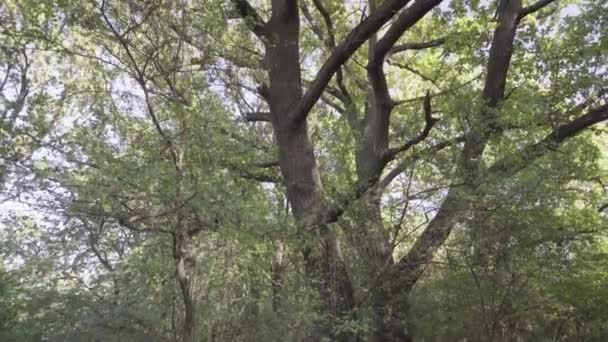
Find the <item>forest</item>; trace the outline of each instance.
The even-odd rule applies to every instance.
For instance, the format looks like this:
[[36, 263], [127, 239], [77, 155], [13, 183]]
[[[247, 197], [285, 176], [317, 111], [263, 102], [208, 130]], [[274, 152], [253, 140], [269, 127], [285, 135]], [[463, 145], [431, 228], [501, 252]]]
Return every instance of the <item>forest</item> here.
[[460, 341], [608, 341], [608, 0], [1, 0], [0, 5], [0, 342], [175, 342], [272, 341], [325, 342]]

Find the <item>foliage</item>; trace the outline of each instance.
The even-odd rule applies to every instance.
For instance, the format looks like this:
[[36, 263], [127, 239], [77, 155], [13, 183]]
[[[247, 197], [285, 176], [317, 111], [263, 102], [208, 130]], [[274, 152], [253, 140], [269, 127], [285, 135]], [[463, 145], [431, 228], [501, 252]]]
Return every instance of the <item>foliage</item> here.
[[[297, 47], [300, 61], [280, 59], [279, 35], [291, 33], [271, 30], [281, 23], [278, 1], [50, 1], [8, 0], [0, 4], [0, 211], [0, 297], [0, 341], [194, 341], [381, 340], [391, 327], [418, 340], [598, 340], [608, 339], [607, 236], [608, 151], [606, 132], [608, 84], [608, 3], [597, 1], [523, 1], [524, 8], [544, 5], [520, 18], [506, 64], [497, 72], [488, 65], [507, 53], [495, 44], [509, 1], [413, 1], [402, 12], [428, 4], [428, 8], [382, 56], [379, 70], [372, 65], [383, 39], [400, 21], [389, 19], [334, 69], [311, 110], [303, 112], [303, 120], [288, 121], [314, 87], [333, 55], [360, 41], [348, 37], [362, 33], [357, 28], [394, 1], [299, 1]], [[302, 70], [295, 86], [293, 69], [277, 69], [292, 62]], [[491, 88], [502, 79], [503, 92], [493, 97]]]

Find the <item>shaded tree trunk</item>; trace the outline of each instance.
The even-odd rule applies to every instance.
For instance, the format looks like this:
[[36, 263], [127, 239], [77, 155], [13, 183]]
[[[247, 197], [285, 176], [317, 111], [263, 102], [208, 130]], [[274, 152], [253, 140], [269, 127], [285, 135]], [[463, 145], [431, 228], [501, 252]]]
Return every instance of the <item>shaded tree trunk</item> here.
[[[348, 120], [355, 126], [362, 125], [357, 131], [358, 143], [356, 154], [357, 180], [354, 191], [356, 197], [365, 196], [367, 217], [349, 234], [364, 241], [363, 254], [370, 264], [367, 283], [371, 290], [370, 303], [374, 315], [375, 341], [409, 340], [406, 329], [408, 303], [407, 297], [438, 249], [443, 245], [451, 232], [471, 206], [484, 179], [481, 160], [487, 144], [493, 134], [500, 133], [496, 118], [504, 93], [517, 27], [523, 17], [538, 10], [552, 1], [541, 0], [523, 9], [521, 0], [500, 0], [497, 12], [497, 23], [490, 50], [482, 96], [483, 108], [469, 117], [471, 124], [463, 139], [464, 145], [458, 160], [453, 184], [440, 208], [404, 258], [393, 262], [389, 236], [382, 227], [378, 195], [367, 190], [376, 188], [387, 164], [396, 159], [398, 154], [406, 151], [426, 138], [437, 120], [432, 117], [429, 93], [424, 101], [424, 130], [400, 146], [389, 147], [389, 130], [391, 113], [395, 104], [390, 97], [384, 69], [385, 59], [402, 35], [442, 1], [438, 0], [419, 0], [413, 1], [385, 0], [376, 7], [374, 1], [370, 1], [370, 15], [349, 33], [340, 44], [330, 43], [331, 53], [304, 95], [300, 69], [298, 0], [272, 0], [272, 16], [266, 24], [246, 0], [233, 0], [252, 32], [261, 39], [266, 49], [265, 61], [270, 83], [260, 88], [260, 92], [268, 103], [279, 153], [279, 163], [294, 215], [300, 226], [319, 238], [305, 252], [306, 270], [324, 300], [324, 312], [333, 317], [345, 317], [354, 307], [352, 284], [342, 258], [338, 240], [327, 224], [337, 218], [325, 220], [323, 214], [329, 206], [325, 200], [306, 120], [309, 112], [337, 72], [337, 83], [342, 78], [340, 68], [364, 42], [370, 39], [369, 58], [366, 68], [369, 84], [367, 108], [362, 122]], [[558, 143], [584, 128], [603, 120], [605, 113], [599, 111], [557, 130], [540, 143], [526, 148], [532, 153], [524, 159], [529, 161], [540, 155], [546, 144]], [[332, 322], [318, 328], [312, 339], [331, 336]], [[392, 19], [380, 40], [373, 35]], [[316, 3], [324, 15], [327, 26], [331, 26], [331, 17]], [[374, 265], [387, 265], [378, 273]]]
[[[351, 282], [345, 267], [335, 234], [324, 224], [319, 224], [318, 217], [325, 207], [321, 183], [306, 120], [295, 122], [288, 116], [292, 108], [302, 97], [302, 93], [299, 48], [299, 11], [296, 1], [272, 0], [272, 16], [266, 28], [269, 32], [266, 47], [266, 66], [269, 72], [270, 85], [262, 91], [269, 105], [276, 139], [279, 150], [279, 164], [285, 180], [287, 195], [296, 219], [302, 227], [318, 237], [316, 244], [306, 249], [304, 257], [307, 273], [317, 289], [323, 303], [323, 311], [331, 317], [337, 318], [346, 316], [351, 312], [353, 303]], [[333, 337], [333, 318], [328, 323], [312, 328], [311, 337], [315, 339], [325, 336]]]
[[[454, 227], [471, 205], [481, 180], [480, 164], [483, 152], [491, 135], [495, 130], [495, 110], [503, 99], [507, 75], [513, 50], [513, 43], [522, 8], [520, 0], [502, 0], [498, 10], [498, 24], [494, 34], [488, 62], [486, 79], [482, 97], [486, 105], [477, 118], [467, 135], [461, 156], [458, 163], [455, 183], [463, 182], [463, 186], [451, 187], [440, 209], [405, 257], [398, 262], [385, 277], [385, 291], [388, 295], [386, 308], [388, 327], [387, 332], [393, 336], [383, 336], [384, 340], [394, 341], [402, 330], [400, 326], [406, 319], [407, 307], [407, 296], [430, 262], [438, 248], [444, 244]], [[394, 335], [389, 328], [396, 328]]]
[[196, 325], [195, 319], [196, 315], [196, 308], [193, 296], [193, 281], [188, 273], [187, 268], [187, 234], [180, 232], [175, 234], [174, 243], [174, 256], [176, 273], [176, 277], [180, 290], [184, 307], [184, 319], [183, 317], [181, 340], [184, 342], [194, 342]]
[[281, 241], [277, 241], [276, 244], [274, 257], [272, 262], [271, 277], [272, 299], [272, 305], [275, 312], [279, 311], [281, 303], [281, 293], [284, 283], [284, 274], [286, 265], [285, 256], [285, 244]]

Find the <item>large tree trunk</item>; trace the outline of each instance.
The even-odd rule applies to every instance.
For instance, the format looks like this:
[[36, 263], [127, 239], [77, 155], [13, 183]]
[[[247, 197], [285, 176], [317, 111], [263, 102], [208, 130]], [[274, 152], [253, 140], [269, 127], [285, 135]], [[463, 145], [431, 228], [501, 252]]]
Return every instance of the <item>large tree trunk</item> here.
[[390, 302], [394, 298], [381, 281], [384, 272], [392, 267], [394, 263], [393, 256], [393, 248], [389, 233], [382, 221], [379, 197], [373, 194], [364, 197], [356, 217], [356, 226], [351, 228], [353, 245], [357, 252], [359, 262], [356, 267], [364, 269], [362, 284], [367, 294], [363, 299], [362, 303], [371, 315], [371, 331], [366, 340], [371, 341], [408, 341], [409, 337], [406, 333], [405, 319], [396, 319], [392, 317]]
[[[521, 0], [501, 0], [497, 13], [498, 25], [495, 31], [487, 68], [487, 77], [482, 95], [486, 106], [479, 114], [466, 138], [464, 148], [458, 164], [455, 183], [464, 183], [464, 186], [451, 188], [439, 211], [405, 257], [396, 264], [386, 263], [384, 268], [389, 270], [380, 274], [368, 273], [370, 280], [370, 304], [373, 316], [374, 332], [373, 341], [407, 341], [412, 339], [407, 332], [408, 295], [437, 250], [446, 240], [463, 213], [468, 210], [477, 188], [480, 175], [479, 169], [482, 155], [494, 128], [494, 111], [502, 100], [517, 26], [520, 20]], [[387, 162], [383, 157], [383, 152], [388, 150], [388, 127], [390, 114], [392, 107], [380, 58], [383, 45], [372, 38], [370, 42], [370, 61], [367, 69], [371, 87], [368, 97], [370, 103], [366, 112], [360, 144], [357, 155], [357, 170], [360, 181], [376, 182]], [[378, 231], [382, 231], [382, 222], [379, 212], [375, 215], [369, 215], [364, 221], [366, 226], [361, 233], [367, 243], [366, 249], [376, 250], [366, 256], [373, 264], [379, 260], [373, 261], [374, 254], [388, 259], [386, 246], [390, 243], [377, 243]], [[379, 202], [366, 201], [366, 212], [371, 214], [379, 210]], [[374, 10], [374, 1], [370, 1], [370, 11]]]
[[316, 243], [305, 250], [305, 259], [306, 271], [317, 289], [323, 303], [323, 311], [331, 317], [329, 321], [311, 329], [311, 338], [316, 340], [325, 337], [333, 338], [333, 325], [337, 319], [351, 313], [353, 304], [352, 287], [339, 247], [339, 243], [335, 235], [325, 224], [319, 224], [317, 220], [321, 212], [325, 209], [321, 183], [306, 120], [295, 122], [288, 116], [292, 108], [302, 97], [302, 84], [299, 53], [299, 16], [297, 2], [285, 0], [272, 0], [272, 17], [267, 26], [269, 41], [266, 45], [266, 66], [269, 72], [270, 86], [263, 91], [269, 104], [275, 134], [279, 151], [279, 164], [284, 177], [287, 195], [295, 217], [303, 229], [307, 229], [318, 238]]
[[[455, 182], [463, 185], [452, 187], [438, 212], [415, 243], [406, 256], [393, 266], [383, 279], [381, 293], [388, 297], [378, 299], [386, 301], [387, 323], [389, 327], [387, 333], [392, 335], [383, 336], [380, 340], [391, 341], [398, 341], [397, 335], [403, 331], [402, 324], [406, 321], [407, 307], [407, 296], [430, 262], [438, 248], [444, 244], [454, 227], [466, 211], [470, 209], [483, 176], [480, 170], [482, 155], [491, 135], [495, 128], [495, 110], [503, 99], [506, 80], [512, 54], [515, 35], [522, 7], [521, 0], [502, 0], [497, 13], [498, 24], [494, 34], [487, 67], [487, 75], [482, 96], [486, 105], [474, 121], [473, 126], [467, 134], [462, 154], [458, 163]], [[394, 333], [390, 328], [395, 328]]]

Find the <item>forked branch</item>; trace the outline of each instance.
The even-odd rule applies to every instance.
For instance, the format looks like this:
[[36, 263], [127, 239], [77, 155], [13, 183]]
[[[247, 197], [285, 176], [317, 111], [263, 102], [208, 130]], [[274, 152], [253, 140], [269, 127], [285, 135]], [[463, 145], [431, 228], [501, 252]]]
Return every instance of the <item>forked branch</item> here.
[[398, 147], [389, 149], [385, 154], [385, 158], [389, 160], [393, 160], [398, 154], [407, 150], [427, 138], [433, 126], [440, 120], [432, 116], [431, 100], [431, 96], [428, 90], [424, 100], [423, 107], [424, 111], [425, 125], [423, 129], [419, 134], [408, 141], [404, 144]]

